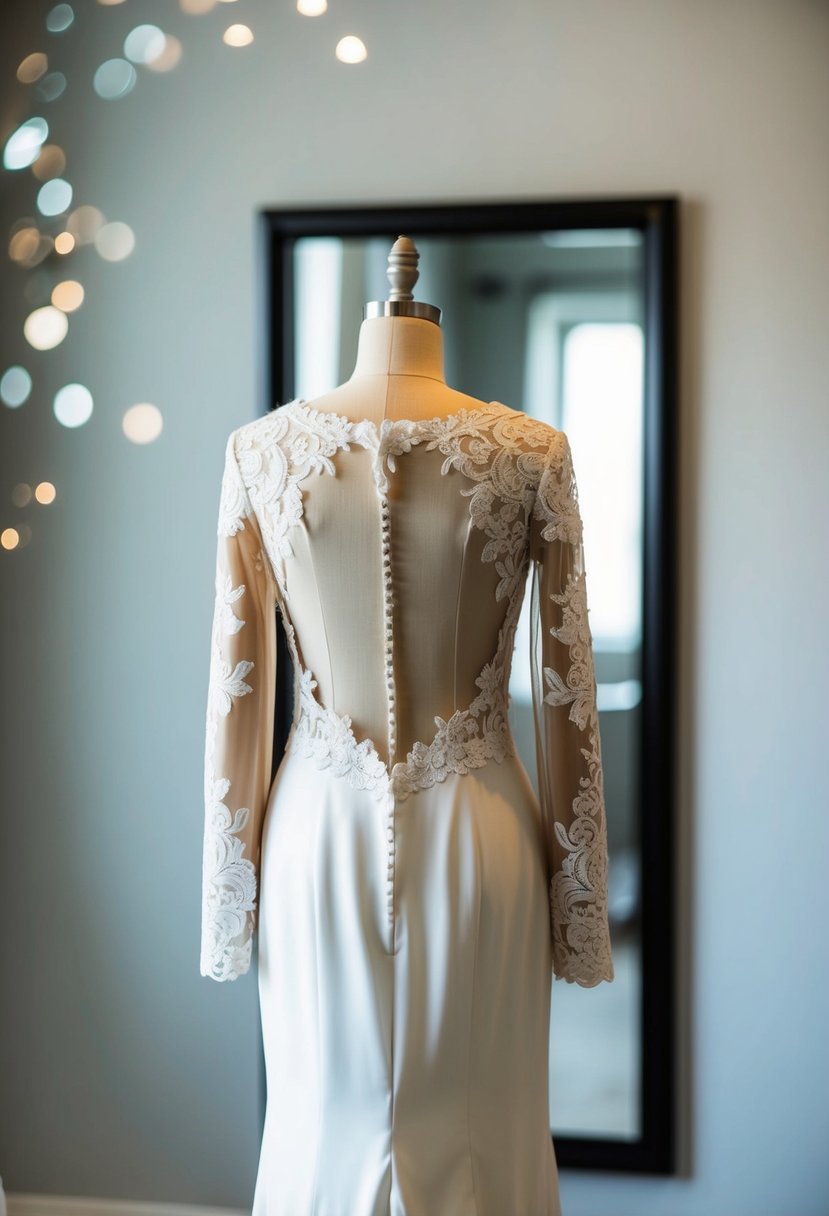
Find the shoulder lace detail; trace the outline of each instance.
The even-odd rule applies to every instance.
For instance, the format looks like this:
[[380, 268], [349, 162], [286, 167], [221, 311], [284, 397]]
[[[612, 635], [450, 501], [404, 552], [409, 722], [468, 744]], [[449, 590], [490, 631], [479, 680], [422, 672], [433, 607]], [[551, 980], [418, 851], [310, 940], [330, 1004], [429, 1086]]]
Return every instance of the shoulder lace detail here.
[[564, 432], [552, 431], [553, 439], [550, 445], [539, 482], [533, 506], [533, 517], [543, 523], [541, 535], [546, 542], [558, 539], [577, 546], [582, 542], [583, 530], [578, 501], [576, 482], [569, 442]]
[[273, 410], [263, 417], [238, 429], [236, 447], [243, 488], [261, 523], [263, 537], [277, 580], [284, 588], [279, 559], [291, 556], [293, 551], [289, 538], [290, 529], [302, 519], [303, 507], [300, 483], [313, 472], [335, 473], [332, 458], [338, 450], [347, 449], [352, 442], [372, 446], [372, 433], [342, 417], [308, 410], [302, 423], [298, 424], [289, 406]]

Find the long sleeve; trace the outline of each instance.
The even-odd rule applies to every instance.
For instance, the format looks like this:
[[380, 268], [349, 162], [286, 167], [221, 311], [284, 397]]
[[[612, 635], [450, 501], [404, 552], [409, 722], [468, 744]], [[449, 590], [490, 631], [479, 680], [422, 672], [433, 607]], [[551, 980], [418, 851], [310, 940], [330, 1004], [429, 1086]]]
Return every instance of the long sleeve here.
[[589, 624], [581, 519], [569, 442], [564, 432], [554, 431], [534, 502], [531, 537], [531, 665], [539, 792], [548, 851], [550, 910], [554, 975], [587, 988], [614, 977], [608, 919], [608, 858], [602, 761], [592, 640]]
[[200, 974], [218, 981], [232, 980], [249, 971], [253, 936], [256, 927], [260, 841], [271, 775], [276, 669], [276, 598], [272, 572], [263, 544], [259, 524], [247, 494], [234, 447], [234, 431], [227, 440], [219, 509], [204, 762], [204, 822]]

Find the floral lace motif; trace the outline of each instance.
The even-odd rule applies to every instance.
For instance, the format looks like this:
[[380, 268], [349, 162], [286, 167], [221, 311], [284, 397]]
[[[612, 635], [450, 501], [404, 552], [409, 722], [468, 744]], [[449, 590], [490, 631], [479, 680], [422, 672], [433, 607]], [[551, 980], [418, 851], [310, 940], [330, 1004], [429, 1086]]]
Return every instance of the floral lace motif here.
[[207, 897], [206, 922], [203, 928], [201, 974], [222, 981], [236, 978], [249, 970], [252, 944], [253, 916], [256, 907], [257, 885], [255, 870], [250, 860], [243, 857], [244, 845], [237, 835], [246, 825], [250, 812], [249, 808], [239, 808], [233, 816], [223, 800], [231, 789], [228, 778], [218, 778], [207, 799], [206, 844], [204, 858], [204, 876]]
[[587, 735], [588, 746], [579, 749], [586, 762], [587, 773], [579, 778], [579, 787], [572, 804], [572, 821], [567, 825], [559, 818], [554, 821], [554, 835], [564, 855], [561, 865], [552, 872], [549, 895], [555, 977], [589, 987], [614, 978], [607, 914], [608, 861], [604, 793], [592, 639], [589, 626], [586, 580], [583, 564], [582, 534], [576, 487], [568, 443], [565, 458], [540, 484], [534, 516], [543, 522], [542, 535], [545, 539], [559, 539], [572, 546], [577, 556], [576, 572], [569, 572], [563, 592], [550, 594], [550, 600], [561, 608], [561, 625], [549, 628], [549, 634], [568, 647], [569, 666], [564, 677], [552, 667], [542, 667], [547, 690], [543, 703], [556, 708], [569, 705], [568, 720]]
[[[251, 860], [243, 856], [245, 845], [239, 836], [251, 814], [249, 807], [239, 807], [234, 814], [225, 803], [231, 787], [230, 778], [215, 774], [215, 751], [220, 718], [229, 716], [236, 700], [254, 691], [246, 679], [254, 667], [254, 661], [243, 659], [232, 665], [225, 657], [221, 640], [240, 633], [246, 621], [234, 611], [234, 605], [241, 607], [246, 591], [245, 583], [235, 587], [220, 558], [216, 565], [214, 618], [211, 640], [211, 658], [206, 726], [204, 803], [205, 807], [202, 884], [203, 895], [200, 973], [218, 981], [232, 980], [249, 970], [257, 892], [257, 873]], [[218, 536], [230, 539], [245, 531], [252, 511], [234, 459], [232, 435], [227, 446], [217, 529]]]

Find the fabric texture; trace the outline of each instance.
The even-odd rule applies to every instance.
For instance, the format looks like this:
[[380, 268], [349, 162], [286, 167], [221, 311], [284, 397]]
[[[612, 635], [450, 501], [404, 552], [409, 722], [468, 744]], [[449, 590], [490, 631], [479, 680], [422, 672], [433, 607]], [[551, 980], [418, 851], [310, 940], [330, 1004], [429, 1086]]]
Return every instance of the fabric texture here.
[[[614, 978], [607, 911], [607, 849], [602, 764], [580, 511], [567, 435], [499, 402], [437, 418], [355, 421], [296, 399], [229, 435], [221, 487], [206, 729], [201, 974], [223, 982], [248, 972], [255, 939], [267, 1078], [267, 1102], [253, 1216], [555, 1216], [560, 1211], [556, 1162], [549, 1128], [548, 1057], [552, 976], [588, 987]], [[531, 593], [533, 702], [539, 798], [517, 753], [507, 717], [516, 626], [527, 586]], [[284, 754], [272, 780], [277, 611], [281, 615], [294, 667], [294, 717]]]

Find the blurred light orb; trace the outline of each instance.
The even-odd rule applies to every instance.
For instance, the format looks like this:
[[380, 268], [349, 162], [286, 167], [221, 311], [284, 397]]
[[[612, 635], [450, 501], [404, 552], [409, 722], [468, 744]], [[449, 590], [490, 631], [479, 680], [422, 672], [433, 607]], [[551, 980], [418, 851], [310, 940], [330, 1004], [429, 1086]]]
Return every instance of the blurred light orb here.
[[163, 426], [163, 417], [158, 407], [150, 403], [141, 403], [133, 406], [125, 411], [122, 422], [124, 435], [134, 443], [143, 444], [156, 440], [161, 433]]
[[55, 237], [54, 244], [55, 251], [61, 255], [65, 255], [71, 252], [75, 247], [75, 238], [69, 231], [63, 231]]
[[111, 58], [100, 65], [94, 74], [93, 85], [95, 92], [103, 99], [115, 99], [124, 96], [134, 88], [137, 79], [137, 75], [134, 67], [129, 61], [122, 58]]
[[124, 2], [124, 0], [98, 0], [98, 3], [103, 6], [115, 6], [120, 4]]
[[94, 241], [96, 249], [100, 256], [106, 260], [112, 262], [123, 260], [130, 255], [135, 246], [135, 237], [133, 231], [125, 222], [114, 221], [104, 225], [95, 235]]
[[37, 86], [36, 92], [39, 98], [47, 102], [53, 101], [60, 97], [65, 90], [67, 82], [65, 75], [60, 72], [52, 72], [43, 78]]
[[42, 252], [42, 235], [37, 227], [30, 225], [15, 231], [10, 240], [8, 250], [10, 259], [22, 266], [29, 267], [36, 265], [50, 251]]
[[174, 35], [165, 35], [165, 41], [164, 48], [160, 55], [145, 65], [149, 69], [156, 72], [162, 72], [171, 70], [179, 63], [182, 53], [182, 44]]
[[367, 51], [364, 43], [358, 36], [348, 35], [340, 39], [336, 47], [336, 58], [345, 63], [358, 63], [366, 59]]
[[[57, 420], [65, 426], [71, 428], [77, 427], [86, 423], [93, 412], [93, 401], [91, 392], [84, 385], [77, 383], [71, 383], [62, 387], [55, 395], [53, 407]], [[38, 486], [36, 490], [38, 501], [45, 501], [38, 495], [42, 486]]]
[[320, 15], [327, 11], [327, 0], [297, 0], [297, 11], [302, 15], [313, 17]]
[[30, 395], [32, 387], [32, 378], [26, 369], [19, 365], [13, 365], [6, 370], [0, 380], [0, 398], [9, 408], [17, 408], [26, 402]]
[[29, 504], [33, 496], [32, 487], [25, 483], [19, 483], [13, 489], [10, 496], [13, 504], [18, 507], [24, 507]]
[[17, 530], [19, 534], [19, 539], [18, 548], [25, 547], [30, 542], [32, 535], [31, 527], [24, 523], [19, 523], [17, 526]]
[[46, 54], [41, 52], [35, 52], [25, 57], [17, 67], [17, 78], [21, 83], [30, 84], [38, 80], [46, 71], [48, 67], [48, 58]]
[[52, 8], [48, 14], [46, 20], [46, 27], [49, 32], [54, 33], [59, 33], [63, 32], [71, 26], [74, 20], [74, 12], [71, 6], [65, 3], [61, 3]]
[[249, 27], [243, 24], [233, 24], [226, 29], [223, 35], [223, 41], [228, 45], [234, 47], [242, 47], [248, 45], [253, 42], [254, 36]]
[[66, 166], [66, 156], [62, 149], [57, 144], [50, 144], [42, 147], [39, 155], [32, 165], [32, 172], [40, 181], [45, 181], [62, 174]]
[[24, 323], [24, 335], [26, 339], [33, 348], [39, 350], [47, 350], [55, 348], [64, 340], [68, 331], [68, 320], [65, 313], [51, 305], [47, 305], [36, 309], [28, 315]]
[[180, 7], [183, 12], [192, 15], [202, 15], [212, 10], [215, 6], [217, 0], [179, 0]]
[[6, 169], [13, 170], [25, 168], [33, 164], [40, 154], [40, 150], [48, 135], [48, 123], [41, 117], [34, 117], [27, 120], [18, 127], [7, 140], [4, 151], [3, 164]]
[[0, 534], [0, 544], [6, 550], [12, 550], [18, 547], [19, 539], [19, 532], [14, 528], [9, 527], [4, 529]]
[[74, 238], [78, 245], [93, 243], [98, 232], [105, 222], [105, 216], [98, 208], [88, 204], [84, 204], [72, 211], [69, 215], [66, 222], [66, 229]]
[[71, 204], [73, 191], [71, 186], [65, 179], [58, 177], [50, 180], [40, 187], [37, 196], [37, 207], [44, 216], [57, 216], [68, 210]]
[[51, 482], [45, 481], [38, 484], [35, 488], [34, 494], [36, 501], [44, 505], [49, 505], [56, 499], [56, 488]]
[[166, 40], [164, 33], [159, 27], [151, 24], [143, 24], [134, 28], [127, 36], [124, 42], [124, 55], [134, 63], [147, 64], [153, 61], [163, 54]]
[[85, 294], [82, 284], [75, 280], [64, 280], [55, 286], [51, 295], [51, 303], [65, 313], [75, 311], [82, 304]]

